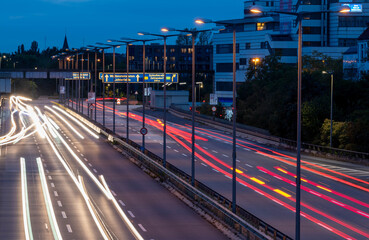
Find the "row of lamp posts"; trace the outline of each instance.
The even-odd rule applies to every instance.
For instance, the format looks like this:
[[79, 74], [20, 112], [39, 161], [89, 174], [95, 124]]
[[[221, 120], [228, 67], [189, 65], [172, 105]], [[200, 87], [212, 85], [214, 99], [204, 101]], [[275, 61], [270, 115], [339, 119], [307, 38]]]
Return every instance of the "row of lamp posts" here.
[[[298, 26], [298, 88], [297, 111], [297, 128], [296, 185], [296, 200], [295, 239], [300, 240], [300, 206], [301, 198], [300, 194], [301, 184], [301, 161], [300, 157], [301, 145], [301, 94], [302, 72], [302, 17], [312, 12], [296, 12], [274, 11], [268, 11], [274, 13], [292, 15], [297, 18]], [[233, 52], [233, 87], [232, 91], [233, 95], [232, 116], [233, 121], [232, 130], [233, 134], [232, 145], [232, 211], [236, 213], [236, 119], [237, 115], [236, 92], [236, 27], [245, 24], [245, 20], [235, 21], [214, 21], [207, 19], [195, 19], [197, 24], [213, 23], [219, 26], [223, 26], [232, 29], [233, 35], [232, 54]], [[122, 40], [108, 40], [108, 42], [116, 42], [120, 44], [102, 43], [95, 43], [105, 47], [90, 46], [96, 50], [102, 50], [103, 56], [103, 77], [105, 69], [104, 49], [109, 48], [113, 48], [113, 90], [114, 94], [113, 107], [113, 132], [115, 132], [115, 49], [124, 43], [127, 48], [126, 52], [127, 56], [127, 111], [126, 136], [127, 142], [129, 137], [128, 128], [129, 120], [129, 45], [135, 42], [143, 42], [143, 122], [142, 127], [145, 128], [145, 97], [144, 93], [145, 85], [145, 69], [146, 65], [145, 58], [145, 42], [154, 41], [159, 39], [145, 39], [147, 40], [138, 39], [122, 38]], [[173, 31], [184, 33], [192, 36], [192, 133], [191, 142], [192, 146], [191, 157], [191, 184], [195, 186], [195, 111], [196, 107], [195, 84], [195, 39], [197, 34], [201, 32], [216, 30], [222, 30], [220, 29], [194, 30], [181, 30], [170, 28], [162, 28], [161, 31], [165, 33]], [[166, 80], [166, 46], [167, 38], [181, 35], [179, 34], [154, 34], [141, 31], [138, 35], [154, 36], [164, 40], [164, 62], [163, 66], [164, 76], [164, 81], [163, 130], [163, 166], [166, 167]], [[263, 14], [264, 11], [262, 7], [254, 5], [249, 9], [251, 14]], [[346, 6], [341, 6], [334, 12], [347, 13], [351, 10]], [[103, 125], [105, 126], [105, 101], [103, 101]], [[145, 151], [145, 136], [143, 133], [142, 138], [142, 151]], [[103, 100], [105, 99], [105, 91], [104, 80], [103, 83]], [[95, 60], [95, 92], [96, 90], [96, 64]], [[76, 50], [77, 61], [76, 67], [78, 70], [78, 50]], [[96, 97], [95, 99], [95, 121], [96, 119]], [[320, 12], [324, 13], [333, 11], [328, 10]], [[82, 61], [82, 73], [83, 71], [83, 59]], [[333, 76], [331, 85], [333, 87]], [[78, 95], [78, 104], [80, 100]]]

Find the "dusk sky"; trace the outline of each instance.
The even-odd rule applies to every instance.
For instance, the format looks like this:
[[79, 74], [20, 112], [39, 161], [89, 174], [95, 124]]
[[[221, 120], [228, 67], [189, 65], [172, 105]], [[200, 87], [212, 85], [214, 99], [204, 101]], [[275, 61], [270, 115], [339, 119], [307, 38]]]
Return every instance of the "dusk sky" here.
[[[0, 52], [15, 52], [18, 45], [25, 44], [25, 49], [29, 49], [32, 40], [38, 41], [40, 50], [50, 46], [62, 47], [65, 32], [67, 35], [70, 47], [80, 47], [100, 41], [105, 41], [110, 38], [131, 37], [137, 37], [137, 31], [145, 31], [155, 33], [159, 33], [161, 26], [174, 27], [179, 29], [187, 27], [194, 27], [193, 20], [197, 17], [210, 18], [216, 20], [238, 18], [243, 18], [243, 0], [188, 0], [184, 1], [166, 0], [153, 1], [145, 0], [136, 1], [116, 0], [13, 0], [9, 1], [1, 1], [0, 30], [1, 34], [0, 43]], [[210, 29], [213, 25], [206, 26]]]

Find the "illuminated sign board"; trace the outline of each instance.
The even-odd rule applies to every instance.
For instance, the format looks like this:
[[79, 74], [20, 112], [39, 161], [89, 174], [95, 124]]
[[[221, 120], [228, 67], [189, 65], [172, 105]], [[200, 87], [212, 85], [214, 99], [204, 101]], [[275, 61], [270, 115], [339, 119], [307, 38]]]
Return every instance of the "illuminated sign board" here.
[[91, 75], [90, 72], [73, 72], [73, 78], [66, 78], [66, 80], [76, 80], [80, 79], [81, 80], [87, 80], [91, 79]]
[[[145, 83], [164, 83], [164, 74], [162, 73], [146, 73], [145, 76]], [[129, 73], [128, 78], [128, 82], [133, 83], [142, 83], [143, 81], [143, 73]], [[113, 83], [114, 81], [114, 74], [112, 73], [105, 73], [103, 78], [103, 73], [100, 73], [98, 78], [103, 79], [104, 84], [105, 83]], [[169, 83], [178, 83], [178, 79], [179, 79], [178, 73], [166, 73], [166, 82]], [[127, 74], [125, 73], [115, 73], [115, 83], [126, 83], [127, 81]]]
[[353, 4], [349, 3], [351, 4], [342, 4], [342, 6], [348, 6], [350, 8], [350, 12], [357, 13], [361, 13], [362, 11], [362, 4]]

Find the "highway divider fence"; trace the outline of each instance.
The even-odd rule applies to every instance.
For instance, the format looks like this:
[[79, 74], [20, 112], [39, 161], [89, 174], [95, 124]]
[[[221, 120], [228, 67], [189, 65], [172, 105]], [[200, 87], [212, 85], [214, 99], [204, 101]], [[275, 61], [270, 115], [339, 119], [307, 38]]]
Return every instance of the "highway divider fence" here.
[[231, 210], [231, 201], [219, 193], [208, 187], [195, 179], [195, 186], [191, 186], [191, 176], [176, 167], [167, 161], [164, 169], [162, 158], [146, 149], [143, 153], [141, 150], [141, 145], [114, 134], [112, 131], [104, 127], [100, 123], [79, 114], [72, 109], [68, 108], [56, 103], [59, 106], [67, 111], [79, 120], [100, 134], [106, 137], [111, 142], [126, 152], [140, 162], [146, 168], [160, 178], [161, 181], [168, 183], [202, 209], [233, 230], [237, 231], [243, 239], [252, 240], [272, 239], [279, 240], [292, 240], [292, 238], [281, 232], [244, 209], [237, 205], [235, 214]]

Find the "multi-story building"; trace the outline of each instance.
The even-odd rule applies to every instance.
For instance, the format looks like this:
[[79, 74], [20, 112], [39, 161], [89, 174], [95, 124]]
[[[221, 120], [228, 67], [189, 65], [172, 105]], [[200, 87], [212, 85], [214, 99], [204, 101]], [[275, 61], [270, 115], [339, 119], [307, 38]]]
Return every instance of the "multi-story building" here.
[[[180, 81], [184, 81], [191, 79], [192, 67], [192, 45], [167, 45], [167, 72], [179, 72]], [[195, 50], [195, 54], [196, 74], [204, 79], [208, 79], [212, 82], [213, 50], [213, 45], [196, 45]], [[155, 44], [145, 45], [146, 67], [146, 71], [150, 72], [163, 71], [164, 59], [164, 50], [163, 45]], [[143, 49], [142, 45], [131, 45], [129, 49], [130, 71], [142, 71], [143, 53]]]
[[[235, 23], [242, 23], [236, 27], [237, 54], [236, 58], [237, 66], [236, 79], [237, 83], [245, 81], [245, 73], [248, 66], [258, 62], [251, 59], [260, 59], [272, 54], [280, 56], [283, 63], [297, 63], [297, 49], [298, 29], [296, 17], [289, 15], [276, 13], [272, 11], [295, 12], [312, 12], [308, 14], [305, 14], [302, 20], [303, 34], [303, 55], [310, 55], [315, 51], [337, 58], [341, 58], [343, 52], [347, 51], [349, 47], [356, 45], [356, 41], [360, 34], [365, 30], [367, 21], [369, 23], [369, 2], [362, 0], [351, 0], [347, 1], [335, 0], [280, 0], [256, 1], [248, 0], [244, 2], [244, 19], [226, 20]], [[226, 29], [215, 34], [213, 38], [214, 48], [214, 62], [215, 78], [214, 91], [217, 95], [220, 102], [229, 102], [232, 97], [232, 28]], [[263, 15], [256, 15], [250, 12], [249, 8], [255, 5], [262, 6], [264, 11]], [[343, 5], [347, 5], [351, 8], [351, 13], [339, 13], [335, 10]]]

